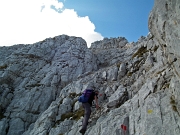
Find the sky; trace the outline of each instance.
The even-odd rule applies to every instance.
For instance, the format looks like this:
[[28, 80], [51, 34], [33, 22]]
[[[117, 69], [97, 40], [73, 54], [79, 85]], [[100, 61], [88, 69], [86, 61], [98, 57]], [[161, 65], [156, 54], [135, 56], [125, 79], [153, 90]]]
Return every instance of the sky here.
[[147, 36], [148, 32], [148, 18], [154, 4], [154, 0], [0, 0], [0, 46], [10, 46], [16, 44], [32, 44], [43, 40], [50, 37], [54, 38], [53, 37], [64, 34], [71, 36], [81, 37], [86, 40], [88, 46], [89, 48], [92, 42], [101, 40], [104, 38], [111, 38], [124, 37], [130, 42], [135, 42], [142, 36]]

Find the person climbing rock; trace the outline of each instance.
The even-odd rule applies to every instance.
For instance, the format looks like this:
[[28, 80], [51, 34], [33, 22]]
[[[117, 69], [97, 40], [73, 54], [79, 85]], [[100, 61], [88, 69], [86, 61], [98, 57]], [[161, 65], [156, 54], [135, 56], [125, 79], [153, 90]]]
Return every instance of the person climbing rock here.
[[90, 118], [91, 113], [91, 109], [93, 100], [95, 100], [96, 108], [99, 109], [98, 100], [98, 96], [99, 92], [94, 90], [94, 87], [92, 87], [85, 90], [87, 92], [88, 89], [89, 91], [90, 89], [91, 93], [87, 102], [82, 102], [82, 105], [85, 111], [83, 120], [82, 125], [82, 127], [79, 132], [83, 134], [85, 134], [87, 127], [89, 118]]

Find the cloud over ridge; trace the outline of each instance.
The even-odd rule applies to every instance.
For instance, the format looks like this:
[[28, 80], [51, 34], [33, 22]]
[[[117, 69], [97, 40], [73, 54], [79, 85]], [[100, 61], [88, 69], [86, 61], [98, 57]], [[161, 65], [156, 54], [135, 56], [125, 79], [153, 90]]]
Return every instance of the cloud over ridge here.
[[58, 35], [65, 34], [70, 36], [74, 36], [81, 37], [86, 40], [89, 47], [90, 43], [99, 40], [103, 38], [101, 34], [95, 31], [95, 26], [90, 20], [88, 16], [82, 17], [78, 16], [78, 13], [73, 9], [66, 9], [62, 2], [58, 2], [58, 0], [6, 0], [4, 1], [0, 1], [0, 14], [1, 18], [0, 27], [1, 31], [0, 32], [0, 46], [3, 46], [17, 44], [31, 44], [42, 40], [46, 38], [53, 37]]

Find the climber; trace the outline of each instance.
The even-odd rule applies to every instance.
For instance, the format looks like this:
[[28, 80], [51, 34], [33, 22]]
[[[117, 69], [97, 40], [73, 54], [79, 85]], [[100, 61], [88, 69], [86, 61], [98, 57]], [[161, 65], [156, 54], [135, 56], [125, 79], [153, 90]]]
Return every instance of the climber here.
[[93, 100], [95, 100], [96, 108], [97, 109], [99, 109], [98, 100], [98, 96], [99, 92], [94, 90], [94, 87], [89, 88], [87, 89], [93, 89], [93, 92], [92, 92], [90, 97], [88, 101], [89, 102], [83, 103], [82, 104], [82, 105], [85, 111], [83, 120], [82, 125], [82, 127], [80, 131], [79, 132], [83, 134], [84, 134], [87, 128], [89, 118], [90, 118], [91, 113], [91, 109]]

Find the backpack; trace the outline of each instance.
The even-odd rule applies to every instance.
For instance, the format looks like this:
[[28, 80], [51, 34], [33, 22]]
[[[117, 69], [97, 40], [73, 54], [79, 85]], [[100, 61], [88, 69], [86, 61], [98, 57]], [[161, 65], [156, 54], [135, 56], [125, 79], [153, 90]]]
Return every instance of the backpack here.
[[83, 103], [87, 103], [91, 97], [91, 96], [94, 91], [95, 90], [87, 89], [85, 90], [84, 90], [82, 94], [78, 99], [78, 101]]

